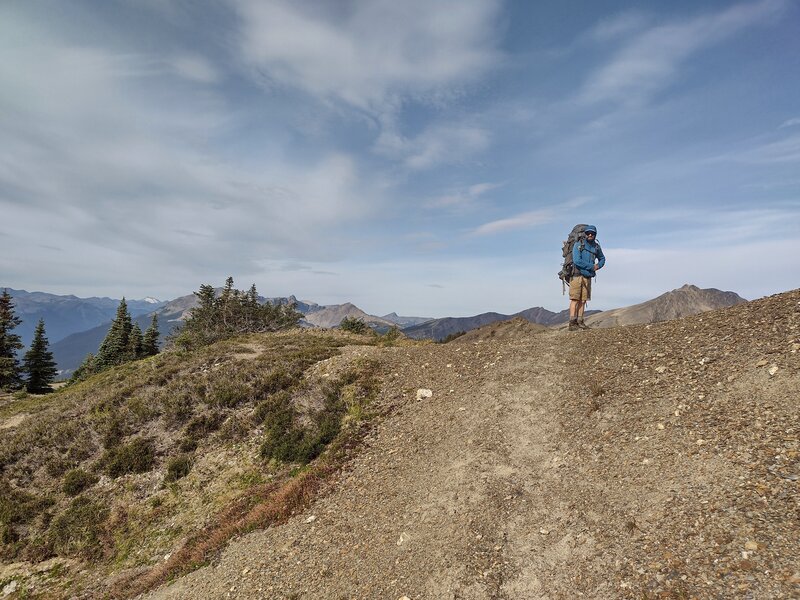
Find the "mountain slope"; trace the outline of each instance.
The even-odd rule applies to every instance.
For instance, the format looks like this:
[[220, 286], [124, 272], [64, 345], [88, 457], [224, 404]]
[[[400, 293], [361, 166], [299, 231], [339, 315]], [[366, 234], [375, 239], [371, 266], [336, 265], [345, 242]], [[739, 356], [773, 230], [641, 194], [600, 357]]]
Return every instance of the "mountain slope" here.
[[[509, 315], [493, 312], [489, 312], [469, 317], [450, 317], [435, 319], [403, 329], [403, 333], [413, 339], [430, 339], [441, 341], [450, 335], [462, 332], [467, 332], [494, 322], [505, 321], [519, 316], [531, 323], [550, 326], [566, 323], [569, 317], [568, 309], [556, 313], [540, 307], [534, 307]], [[594, 314], [600, 311], [587, 310], [586, 315]]]
[[659, 322], [683, 317], [727, 307], [747, 301], [734, 292], [725, 292], [713, 288], [701, 289], [693, 285], [686, 284], [680, 288], [673, 290], [646, 302], [631, 306], [602, 312], [587, 318], [587, 323], [595, 327], [610, 327], [626, 325]]
[[396, 324], [376, 316], [370, 315], [351, 303], [346, 303], [339, 305], [330, 305], [305, 315], [305, 321], [317, 327], [330, 328], [337, 327], [345, 317], [360, 319], [372, 327], [385, 330]]
[[[710, 313], [655, 324], [580, 332], [551, 330], [536, 334], [510, 323], [490, 326], [511, 329], [510, 335], [473, 333], [448, 344], [386, 350], [385, 418], [368, 439], [367, 446], [322, 499], [281, 526], [254, 533], [232, 542], [218, 561], [152, 593], [149, 598], [224, 597], [233, 590], [238, 598], [280, 597], [325, 598], [591, 598], [790, 598], [797, 593], [800, 521], [796, 519], [800, 444], [795, 418], [800, 411], [800, 290]], [[414, 393], [424, 387], [433, 395]]]

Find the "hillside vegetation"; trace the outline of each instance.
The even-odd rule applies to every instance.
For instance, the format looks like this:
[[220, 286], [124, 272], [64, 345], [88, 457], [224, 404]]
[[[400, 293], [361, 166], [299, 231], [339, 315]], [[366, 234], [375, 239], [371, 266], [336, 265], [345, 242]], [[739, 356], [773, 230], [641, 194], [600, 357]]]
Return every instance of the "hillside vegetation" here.
[[[358, 347], [378, 341], [376, 337], [294, 330], [290, 332], [244, 336], [191, 351], [174, 351], [115, 367], [51, 395], [8, 398], [0, 408], [0, 557], [4, 563], [46, 561], [59, 572], [75, 561], [93, 564], [95, 582], [83, 577], [61, 581], [70, 595], [93, 589], [116, 572], [135, 576], [154, 564], [162, 564], [180, 541], [186, 551], [182, 563], [174, 561], [154, 581], [191, 567], [191, 561], [202, 562], [230, 536], [281, 516], [252, 515], [253, 510], [286, 487], [286, 482], [307, 479], [313, 472], [299, 468], [316, 458], [333, 442], [340, 454], [357, 435], [369, 413], [369, 404], [376, 393], [375, 362], [359, 355]], [[312, 496], [284, 500], [302, 505]], [[21, 573], [5, 572], [5, 584]], [[191, 537], [203, 530], [203, 543]], [[325, 361], [313, 374], [308, 369]], [[218, 537], [209, 545], [210, 533]]]
[[0, 585], [12, 585], [19, 596], [133, 597], [148, 589], [147, 598], [468, 598], [472, 599], [591, 598], [596, 599], [791, 598], [800, 592], [800, 438], [800, 289], [783, 294], [669, 322], [572, 332], [533, 325], [522, 319], [495, 323], [440, 345], [349, 333], [300, 331], [247, 336], [191, 351], [173, 352], [113, 368], [51, 397], [18, 399], [0, 408], [0, 448], [4, 563]]

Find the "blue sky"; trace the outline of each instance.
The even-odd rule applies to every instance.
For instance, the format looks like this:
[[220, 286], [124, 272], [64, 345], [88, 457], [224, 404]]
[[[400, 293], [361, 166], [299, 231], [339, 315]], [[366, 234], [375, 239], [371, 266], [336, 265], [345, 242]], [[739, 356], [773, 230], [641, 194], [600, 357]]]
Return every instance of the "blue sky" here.
[[87, 295], [172, 298], [233, 275], [239, 288], [255, 283], [263, 295], [289, 295], [325, 304], [351, 301], [373, 314], [460, 316], [492, 310], [510, 313], [536, 305], [559, 311], [567, 305], [558, 280], [561, 241], [576, 222], [596, 224], [608, 262], [597, 278], [593, 308], [608, 309], [640, 302], [687, 283], [735, 291], [750, 299], [799, 287], [800, 271], [790, 263], [800, 218], [800, 4], [792, 0], [659, 2], [583, 1], [502, 2], [497, 0], [320, 2], [229, 0], [205, 3], [176, 0], [42, 1], [0, 3], [0, 285], [31, 290]]

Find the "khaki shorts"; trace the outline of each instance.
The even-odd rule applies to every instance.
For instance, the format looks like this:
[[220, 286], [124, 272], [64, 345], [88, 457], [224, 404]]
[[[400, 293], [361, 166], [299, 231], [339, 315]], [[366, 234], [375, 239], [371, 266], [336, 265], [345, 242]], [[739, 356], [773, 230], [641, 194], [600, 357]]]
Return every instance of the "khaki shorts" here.
[[591, 278], [584, 277], [580, 275], [575, 275], [570, 282], [570, 290], [569, 294], [570, 300], [575, 300], [584, 302], [591, 299]]

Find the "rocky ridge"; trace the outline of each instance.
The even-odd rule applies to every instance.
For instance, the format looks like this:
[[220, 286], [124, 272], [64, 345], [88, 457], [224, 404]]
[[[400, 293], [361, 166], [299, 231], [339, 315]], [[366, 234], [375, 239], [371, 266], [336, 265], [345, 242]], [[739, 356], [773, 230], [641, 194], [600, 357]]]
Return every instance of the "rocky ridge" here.
[[519, 320], [494, 324], [447, 344], [370, 350], [383, 365], [382, 422], [368, 437], [367, 446], [310, 509], [282, 526], [251, 534], [233, 542], [215, 563], [154, 592], [152, 598], [596, 598], [787, 598], [800, 596], [799, 440], [800, 380], [800, 289], [722, 310], [662, 323], [577, 332], [542, 330]]

